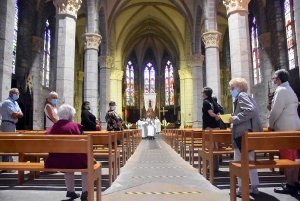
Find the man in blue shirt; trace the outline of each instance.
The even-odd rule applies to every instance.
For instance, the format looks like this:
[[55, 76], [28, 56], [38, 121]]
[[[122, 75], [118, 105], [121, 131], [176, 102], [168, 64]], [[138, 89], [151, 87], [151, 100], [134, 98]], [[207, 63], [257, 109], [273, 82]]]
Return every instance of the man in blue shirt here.
[[[19, 90], [16, 88], [12, 88], [9, 92], [9, 96], [6, 100], [2, 102], [2, 116], [1, 131], [4, 132], [15, 132], [16, 130], [16, 124], [18, 121], [18, 119], [23, 117], [23, 114], [17, 102], [17, 101], [19, 97]], [[2, 162], [13, 162], [13, 160], [12, 156], [3, 156], [2, 158]]]

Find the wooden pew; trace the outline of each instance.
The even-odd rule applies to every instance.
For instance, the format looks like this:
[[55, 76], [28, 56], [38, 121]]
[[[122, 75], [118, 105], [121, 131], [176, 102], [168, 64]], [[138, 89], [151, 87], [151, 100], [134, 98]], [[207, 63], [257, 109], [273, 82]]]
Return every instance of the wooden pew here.
[[202, 148], [202, 129], [200, 129], [194, 130], [196, 129], [192, 130], [191, 137], [191, 141], [189, 145], [189, 162], [194, 168], [194, 160], [195, 156], [194, 151], [195, 153], [195, 148]]
[[[203, 131], [202, 132], [202, 148], [198, 148], [198, 158], [199, 162], [198, 167], [198, 171], [201, 175], [202, 169], [202, 159], [203, 161], [203, 174], [206, 179], [208, 179], [208, 169], [207, 167], [209, 163], [209, 172], [210, 177], [209, 179], [212, 184], [214, 183], [214, 156], [216, 155], [229, 154], [233, 154], [232, 146], [228, 147], [227, 144], [232, 144], [232, 136], [230, 131], [228, 130], [205, 130]], [[216, 143], [218, 143], [219, 147], [216, 147]]]
[[96, 158], [103, 158], [108, 159], [109, 179], [109, 185], [111, 186], [113, 181], [117, 178], [117, 176], [120, 172], [120, 153], [118, 149], [117, 148], [117, 136], [114, 131], [110, 131], [94, 132], [87, 131], [83, 134], [86, 135], [92, 135], [93, 137], [93, 146], [100, 147], [102, 148], [98, 149], [93, 149], [93, 153]]
[[[3, 170], [33, 171], [49, 171], [54, 172], [58, 171], [63, 172], [86, 172], [88, 175], [88, 201], [94, 201], [94, 181], [96, 181], [96, 189], [97, 201], [101, 201], [101, 164], [94, 164], [93, 155], [93, 137], [90, 135], [86, 136], [78, 135], [47, 135], [33, 136], [19, 135], [21, 136], [12, 135], [5, 139], [4, 138], [0, 139], [0, 152], [11, 153], [20, 153], [20, 162], [0, 162], [0, 169]], [[22, 153], [82, 153], [87, 154], [88, 160], [88, 167], [85, 169], [69, 169], [47, 168], [44, 167], [44, 163], [36, 162], [30, 163], [22, 162]]]
[[230, 174], [230, 201], [236, 201], [236, 177], [240, 177], [242, 180], [242, 197], [243, 201], [249, 201], [249, 169], [279, 168], [300, 167], [300, 163], [292, 161], [287, 159], [271, 160], [263, 160], [259, 161], [249, 162], [248, 152], [251, 150], [265, 150], [288, 149], [300, 149], [300, 131], [289, 131], [284, 132], [250, 132], [252, 133], [244, 132], [243, 134], [242, 141], [241, 162], [231, 162], [229, 166]]

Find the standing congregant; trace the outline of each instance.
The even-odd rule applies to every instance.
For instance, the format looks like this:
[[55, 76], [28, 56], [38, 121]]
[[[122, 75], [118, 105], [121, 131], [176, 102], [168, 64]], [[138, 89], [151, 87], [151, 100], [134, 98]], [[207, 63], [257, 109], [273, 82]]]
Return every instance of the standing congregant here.
[[[12, 88], [9, 92], [9, 96], [2, 104], [2, 118], [1, 131], [4, 132], [15, 132], [16, 130], [16, 124], [18, 121], [18, 119], [23, 117], [23, 114], [17, 102], [17, 101], [19, 98], [19, 90], [16, 88]], [[12, 156], [3, 156], [2, 158], [2, 162], [13, 162], [13, 160]], [[14, 171], [9, 171], [12, 172]]]

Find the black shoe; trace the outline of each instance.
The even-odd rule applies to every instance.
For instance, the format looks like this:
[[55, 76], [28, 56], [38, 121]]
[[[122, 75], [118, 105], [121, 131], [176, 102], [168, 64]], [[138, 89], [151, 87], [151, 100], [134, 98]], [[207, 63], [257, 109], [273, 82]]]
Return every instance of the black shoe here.
[[82, 192], [81, 199], [82, 200], [84, 201], [88, 199], [88, 192], [86, 191], [84, 192]]
[[78, 193], [67, 191], [66, 197], [68, 197], [72, 199], [75, 199], [80, 197], [80, 194]]
[[282, 187], [274, 188], [274, 192], [277, 193], [283, 194], [298, 195], [298, 192], [295, 186], [292, 186], [288, 184], [282, 184]]

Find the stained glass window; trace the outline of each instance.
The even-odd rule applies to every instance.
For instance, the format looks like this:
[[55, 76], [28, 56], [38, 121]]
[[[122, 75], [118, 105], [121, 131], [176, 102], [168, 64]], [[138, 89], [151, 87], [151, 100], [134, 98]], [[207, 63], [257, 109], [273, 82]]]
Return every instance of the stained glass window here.
[[129, 61], [126, 67], [126, 91], [125, 89], [126, 97], [126, 105], [129, 106], [134, 106], [134, 69], [131, 61]]
[[155, 93], [155, 72], [154, 68], [151, 63], [148, 63], [145, 68], [144, 73], [144, 93]]
[[172, 63], [169, 61], [168, 61], [165, 68], [165, 106], [174, 105], [174, 85], [173, 68]]
[[258, 39], [257, 22], [255, 17], [254, 16], [251, 25], [251, 39], [252, 57], [253, 73], [254, 85], [261, 83], [261, 76], [260, 59], [260, 55]]
[[49, 87], [49, 81], [50, 63], [50, 47], [51, 37], [50, 39], [51, 34], [50, 33], [49, 22], [47, 19], [44, 35], [44, 47], [43, 64], [42, 82], [42, 83], [45, 87]]
[[12, 73], [15, 74], [16, 57], [17, 46], [17, 42], [18, 26], [18, 17], [19, 13], [18, 0], [16, 0], [15, 10], [14, 25], [14, 29], [13, 44], [12, 61]]
[[285, 0], [284, 3], [284, 10], [285, 20], [286, 34], [287, 44], [288, 54], [289, 68], [290, 70], [295, 68], [296, 67], [295, 54], [295, 42], [294, 38], [295, 34], [294, 31], [294, 27], [292, 15], [293, 0]]

